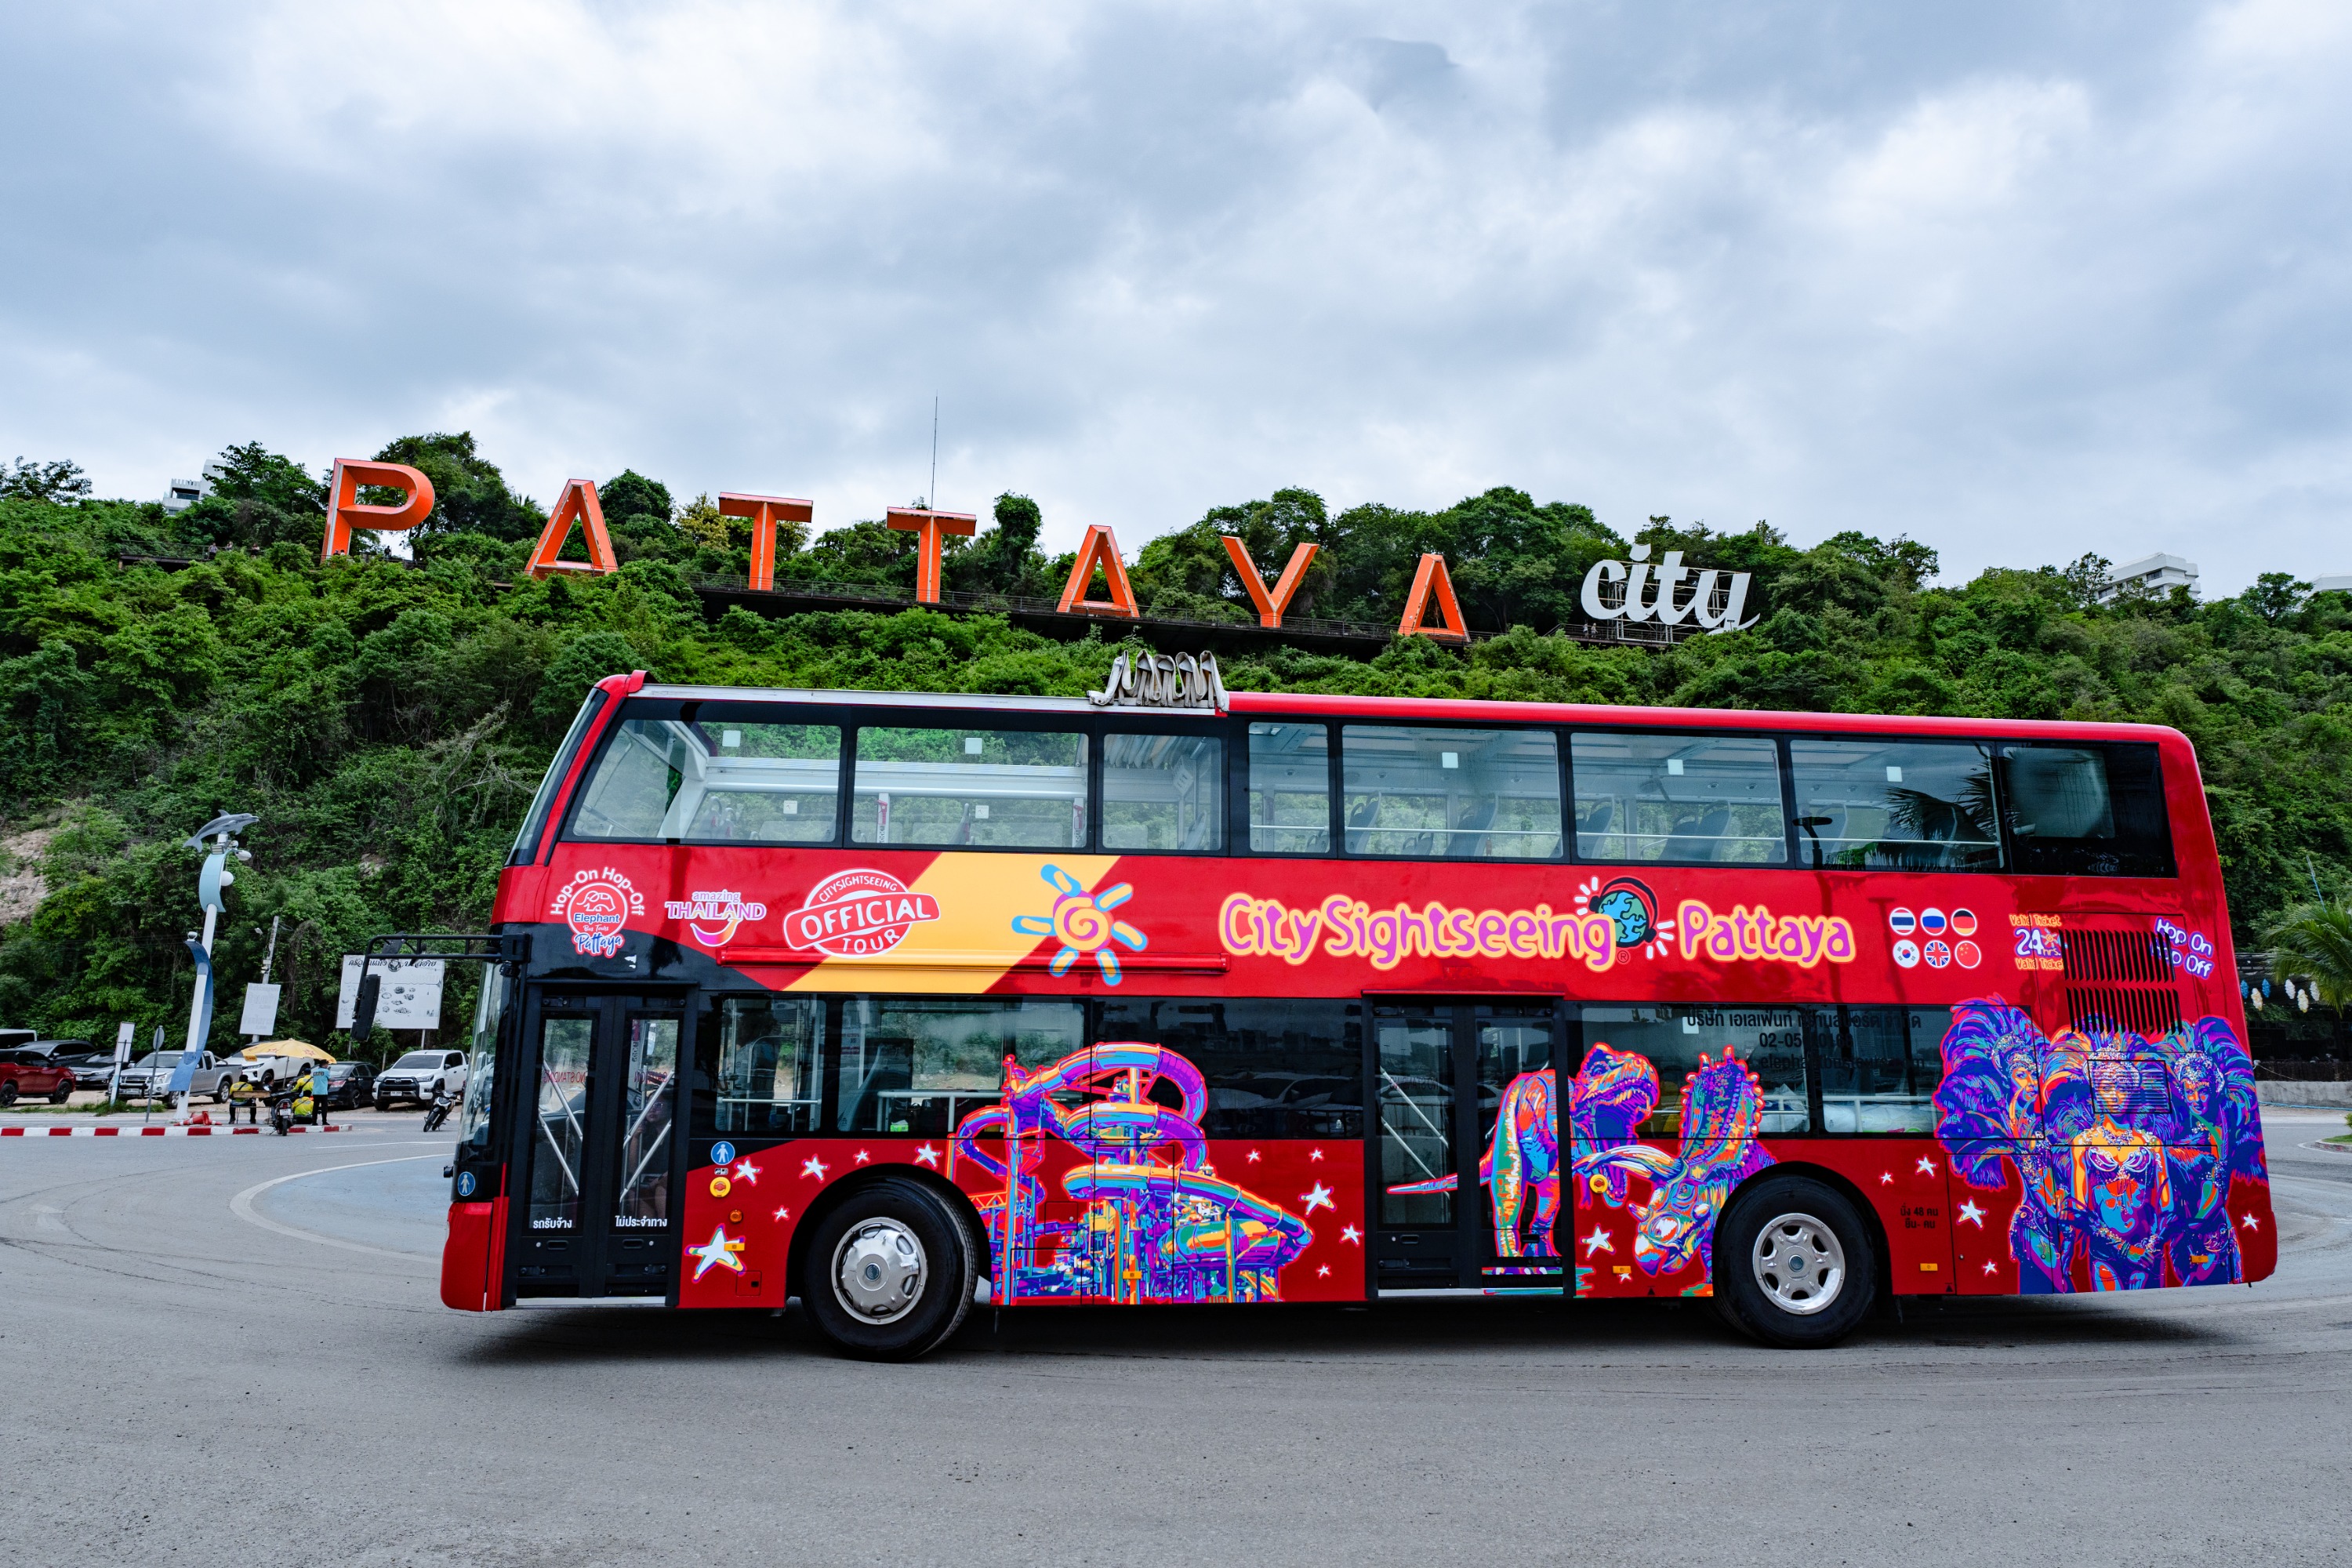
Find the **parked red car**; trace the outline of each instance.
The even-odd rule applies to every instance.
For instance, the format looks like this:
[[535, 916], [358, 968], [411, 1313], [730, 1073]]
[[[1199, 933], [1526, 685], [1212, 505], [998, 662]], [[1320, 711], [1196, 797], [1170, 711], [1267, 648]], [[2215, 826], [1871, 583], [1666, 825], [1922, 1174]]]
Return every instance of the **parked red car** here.
[[21, 1098], [42, 1098], [53, 1104], [65, 1104], [76, 1086], [71, 1067], [43, 1053], [23, 1050], [0, 1051], [0, 1106], [13, 1105]]

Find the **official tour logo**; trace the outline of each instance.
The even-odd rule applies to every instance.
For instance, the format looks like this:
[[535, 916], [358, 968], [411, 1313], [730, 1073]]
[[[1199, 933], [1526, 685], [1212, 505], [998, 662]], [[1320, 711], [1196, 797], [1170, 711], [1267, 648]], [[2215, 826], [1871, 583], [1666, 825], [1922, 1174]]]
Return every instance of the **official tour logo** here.
[[888, 872], [867, 868], [842, 871], [825, 879], [810, 890], [802, 908], [783, 917], [787, 942], [794, 948], [813, 949], [828, 956], [850, 958], [877, 956], [898, 946], [914, 924], [940, 920], [940, 906], [932, 895], [913, 891]]
[[551, 912], [563, 919], [572, 931], [576, 952], [606, 958], [615, 955], [625, 941], [626, 918], [645, 913], [645, 900], [624, 874], [611, 867], [580, 871], [555, 896]]
[[741, 924], [764, 920], [769, 910], [764, 903], [744, 900], [740, 893], [730, 890], [692, 891], [689, 900], [669, 900], [664, 904], [668, 920], [689, 921], [689, 932], [698, 942], [713, 949], [722, 948], [730, 942]]

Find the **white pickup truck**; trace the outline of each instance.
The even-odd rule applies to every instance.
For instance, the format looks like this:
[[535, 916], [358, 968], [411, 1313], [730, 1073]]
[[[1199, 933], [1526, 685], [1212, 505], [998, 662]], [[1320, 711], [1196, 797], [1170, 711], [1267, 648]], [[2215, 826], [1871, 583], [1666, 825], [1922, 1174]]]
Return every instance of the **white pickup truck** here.
[[[170, 1092], [171, 1081], [185, 1052], [177, 1049], [150, 1052], [123, 1069], [118, 1092], [122, 1099], [161, 1099]], [[216, 1102], [226, 1102], [239, 1064], [220, 1062], [209, 1050], [202, 1053], [188, 1089], [192, 1096], [209, 1096]]]

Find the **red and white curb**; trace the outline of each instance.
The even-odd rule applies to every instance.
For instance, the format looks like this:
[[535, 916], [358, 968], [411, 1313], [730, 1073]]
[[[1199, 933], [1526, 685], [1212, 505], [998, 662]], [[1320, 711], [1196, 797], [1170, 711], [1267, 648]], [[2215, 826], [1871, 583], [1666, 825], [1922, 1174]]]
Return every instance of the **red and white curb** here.
[[[180, 1136], [190, 1137], [257, 1135], [271, 1130], [254, 1126], [130, 1126], [0, 1127], [0, 1138], [84, 1137], [150, 1137]], [[345, 1126], [324, 1126], [297, 1125], [289, 1132], [341, 1132], [363, 1130]]]

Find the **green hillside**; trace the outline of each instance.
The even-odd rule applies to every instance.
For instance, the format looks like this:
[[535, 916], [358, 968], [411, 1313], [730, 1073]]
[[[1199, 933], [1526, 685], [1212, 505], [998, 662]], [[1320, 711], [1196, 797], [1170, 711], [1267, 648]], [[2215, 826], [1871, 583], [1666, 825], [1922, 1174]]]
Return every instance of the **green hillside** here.
[[[611, 578], [531, 583], [520, 569], [544, 517], [459, 435], [397, 440], [379, 456], [425, 468], [438, 498], [409, 563], [375, 553], [319, 565], [324, 488], [299, 465], [254, 445], [226, 451], [215, 492], [188, 510], [91, 499], [69, 463], [0, 467], [0, 1023], [109, 1039], [119, 1018], [183, 1027], [190, 973], [181, 935], [196, 922], [194, 858], [178, 842], [219, 809], [260, 816], [218, 947], [228, 995], [259, 972], [261, 931], [281, 916], [282, 1029], [326, 1040], [340, 955], [375, 931], [478, 927], [513, 829], [563, 727], [593, 679], [634, 667], [682, 682], [1076, 694], [1102, 680], [1116, 643], [1060, 643], [994, 618], [919, 611], [705, 618], [693, 583], [745, 574], [745, 525], [631, 471], [599, 487], [623, 569]], [[2154, 721], [2186, 731], [2202, 757], [2241, 941], [2285, 902], [2346, 885], [2352, 836], [2352, 603], [2273, 574], [2241, 598], [2095, 604], [2104, 562], [1989, 572], [1963, 586], [1936, 586], [1933, 550], [1849, 533], [1801, 551], [1766, 526], [1722, 536], [1654, 517], [1633, 537], [1757, 574], [1756, 628], [1656, 652], [1585, 647], [1549, 633], [1572, 608], [1585, 566], [1628, 542], [1583, 509], [1496, 489], [1435, 513], [1366, 505], [1336, 515], [1304, 489], [1213, 511], [1192, 527], [1142, 545], [1132, 573], [1146, 614], [1250, 621], [1216, 536], [1240, 532], [1270, 574], [1303, 539], [1326, 546], [1292, 614], [1393, 623], [1420, 552], [1444, 551], [1475, 630], [1499, 633], [1462, 651], [1406, 640], [1365, 661], [1291, 652], [1226, 662], [1234, 689]], [[1008, 494], [976, 540], [953, 542], [945, 567], [950, 590], [1052, 595], [1068, 569], [1038, 552], [1039, 509]], [[913, 537], [867, 521], [779, 546], [779, 581], [913, 588]], [[179, 568], [121, 561], [127, 555], [194, 561]]]

